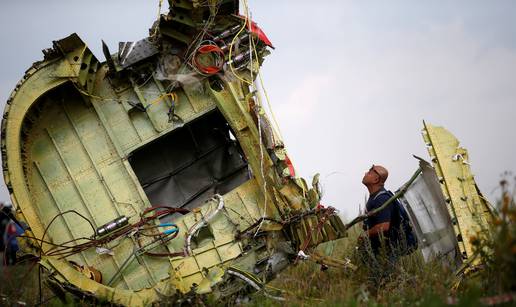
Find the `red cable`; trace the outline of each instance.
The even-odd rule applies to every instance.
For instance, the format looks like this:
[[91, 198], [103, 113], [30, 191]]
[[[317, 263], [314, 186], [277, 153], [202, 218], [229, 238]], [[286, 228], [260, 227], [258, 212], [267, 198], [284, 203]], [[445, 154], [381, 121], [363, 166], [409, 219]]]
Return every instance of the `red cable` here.
[[[213, 75], [221, 70], [223, 65], [224, 53], [217, 45], [209, 44], [211, 45], [203, 45], [198, 48], [194, 54], [193, 61], [195, 65], [201, 72], [209, 75]], [[216, 65], [206, 66], [201, 64], [198, 60], [198, 56], [203, 54], [207, 54], [209, 53], [214, 54], [215, 60]]]

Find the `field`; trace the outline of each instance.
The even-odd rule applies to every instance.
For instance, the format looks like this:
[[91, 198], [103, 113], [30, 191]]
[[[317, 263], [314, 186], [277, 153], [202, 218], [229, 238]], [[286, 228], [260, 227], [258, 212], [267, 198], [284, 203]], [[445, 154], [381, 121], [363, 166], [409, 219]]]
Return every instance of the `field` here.
[[476, 255], [484, 265], [479, 270], [464, 277], [458, 276], [453, 269], [438, 261], [425, 263], [418, 252], [402, 258], [393, 273], [378, 281], [370, 268], [358, 259], [353, 258], [356, 240], [360, 230], [355, 228], [350, 231], [349, 237], [321, 246], [320, 250], [328, 255], [342, 259], [349, 257], [358, 267], [355, 271], [349, 270], [329, 269], [322, 272], [320, 264], [305, 262], [290, 268], [271, 283], [271, 286], [283, 290], [286, 300], [279, 301], [268, 298], [261, 294], [257, 294], [252, 302], [254, 306], [388, 306], [440, 306], [444, 305], [473, 306], [499, 305], [516, 306], [516, 210], [514, 196], [502, 182], [501, 196], [496, 205], [498, 212], [490, 233], [480, 233], [477, 237], [468, 238], [475, 247]]
[[[425, 263], [418, 252], [402, 258], [390, 274], [378, 278], [368, 265], [356, 257], [355, 248], [357, 238], [361, 231], [358, 225], [350, 230], [348, 237], [319, 246], [319, 253], [343, 260], [348, 258], [357, 266], [356, 270], [349, 269], [323, 268], [318, 264], [307, 260], [299, 262], [282, 273], [266, 287], [268, 295], [276, 298], [267, 297], [263, 291], [252, 295], [239, 297], [229, 302], [199, 301], [203, 305], [291, 306], [440, 306], [450, 304], [461, 306], [481, 306], [499, 304], [506, 306], [516, 306], [516, 212], [513, 196], [504, 189], [502, 195], [497, 205], [498, 213], [490, 234], [483, 233], [469, 239], [475, 245], [477, 254], [483, 264], [481, 270], [474, 272], [463, 278], [458, 277], [453, 269], [438, 261]], [[37, 305], [40, 299], [37, 267], [29, 262], [25, 264], [2, 268], [2, 282], [0, 282], [0, 305]], [[43, 306], [60, 306], [87, 305], [69, 298], [64, 302], [59, 300], [43, 285], [42, 290]]]

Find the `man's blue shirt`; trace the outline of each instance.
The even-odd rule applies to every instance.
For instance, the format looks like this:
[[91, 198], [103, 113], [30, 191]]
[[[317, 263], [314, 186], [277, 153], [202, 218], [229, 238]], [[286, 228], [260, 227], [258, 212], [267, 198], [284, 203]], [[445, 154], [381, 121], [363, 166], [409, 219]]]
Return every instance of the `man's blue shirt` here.
[[[394, 214], [394, 207], [395, 202], [390, 205], [374, 215], [369, 217], [364, 221], [363, 225], [363, 229], [366, 231], [370, 229], [379, 224], [387, 222], [391, 222], [391, 219]], [[382, 189], [370, 195], [369, 199], [366, 205], [366, 211], [369, 212], [382, 206], [392, 195], [388, 193], [386, 189], [382, 188]], [[380, 243], [379, 236], [374, 236], [371, 238], [371, 245], [374, 252], [376, 253], [380, 247]], [[388, 239], [388, 232], [383, 235]]]

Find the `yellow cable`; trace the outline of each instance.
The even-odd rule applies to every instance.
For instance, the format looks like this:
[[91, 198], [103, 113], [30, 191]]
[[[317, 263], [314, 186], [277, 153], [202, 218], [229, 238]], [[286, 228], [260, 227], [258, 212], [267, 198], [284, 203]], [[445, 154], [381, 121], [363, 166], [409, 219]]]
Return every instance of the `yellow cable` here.
[[[269, 97], [259, 70], [258, 75], [263, 92], [267, 102], [268, 107], [273, 119], [274, 124], [273, 128], [278, 136], [283, 142], [283, 137], [277, 120], [272, 108]], [[252, 86], [252, 82], [250, 82], [241, 78], [235, 73], [231, 64], [231, 59], [232, 47], [235, 40], [245, 27], [245, 23], [244, 25], [233, 39], [233, 40], [230, 46], [229, 55], [229, 59], [230, 67], [233, 73], [239, 79]], [[250, 41], [251, 47], [255, 56], [255, 59], [258, 59], [258, 53], [257, 55], [256, 45], [254, 44], [254, 40], [250, 36]], [[247, 23], [249, 19], [248, 12], [248, 5], [247, 0], [244, 0], [244, 8], [245, 12], [246, 22]], [[250, 68], [253, 69], [253, 67]]]
[[[258, 75], [260, 82], [261, 87], [267, 102], [268, 107], [271, 114], [274, 122], [274, 126], [273, 128], [280, 138], [282, 140], [283, 140], [283, 136], [282, 135], [275, 115], [273, 111], [267, 91], [264, 85], [263, 79], [260, 71], [258, 71]], [[258, 58], [256, 47], [253, 40], [251, 38], [251, 43], [254, 51], [255, 57], [256, 58]]]
[[161, 15], [161, 11], [163, 0], [159, 0], [158, 11], [158, 19], [159, 19]]
[[74, 83], [72, 79], [70, 79], [71, 82], [75, 89], [84, 95], [98, 100], [107, 101], [112, 100], [110, 101], [122, 102], [122, 100], [109, 98], [105, 98], [100, 96], [93, 95], [81, 89]]
[[173, 92], [171, 93], [166, 93], [162, 95], [161, 95], [155, 99], [150, 102], [149, 105], [152, 105], [156, 103], [161, 101], [162, 100], [167, 97], [170, 97], [176, 104], [177, 102], [177, 95]]
[[228, 58], [229, 67], [231, 70], [231, 71], [236, 78], [237, 76], [237, 79], [249, 85], [253, 84], [249, 81], [239, 76], [236, 72], [233, 66], [233, 58], [231, 55], [233, 52], [233, 46], [238, 36], [245, 29], [245, 25], [247, 22], [247, 18], [246, 16], [246, 20], [238, 32], [233, 38], [230, 45], [229, 46], [229, 60]]
[[[274, 129], [276, 133], [280, 138], [283, 142], [283, 137], [277, 120], [274, 112], [272, 108], [267, 90], [266, 90], [260, 70], [257, 72], [259, 78], [261, 87], [267, 102], [268, 107], [273, 119], [274, 125], [273, 129]], [[256, 46], [254, 43], [254, 41], [251, 36], [250, 43], [251, 44], [255, 58], [256, 59], [258, 59], [258, 56]], [[247, 0], [244, 0], [244, 4], [246, 9], [246, 18], [248, 18], [247, 14], [248, 11]]]
[[[110, 98], [106, 98], [99, 96], [94, 95], [87, 92], [81, 89], [72, 81], [72, 83], [76, 90], [77, 90], [82, 94], [84, 95], [98, 100], [105, 101], [126, 102], [130, 103], [130, 101], [128, 100], [116, 99]], [[159, 96], [155, 99], [150, 102], [149, 105], [152, 105], [164, 99], [164, 98], [169, 96], [177, 105], [178, 101], [178, 98], [176, 93], [172, 92], [173, 93], [166, 93]]]
[[234, 69], [233, 65], [232, 64], [232, 52], [235, 41], [245, 28], [248, 21], [248, 17], [246, 12], [245, 21], [240, 29], [237, 33], [233, 38], [230, 45], [228, 62], [232, 73], [241, 81], [249, 85], [252, 85], [252, 81], [249, 81], [239, 76]]
[[[260, 82], [261, 87], [267, 102], [268, 107], [273, 119], [274, 124], [273, 127], [274, 132], [278, 135], [282, 142], [284, 142], [284, 140], [277, 120], [271, 104], [270, 101], [267, 91], [264, 85], [263, 78], [262, 78], [260, 70], [259, 69], [258, 74], [258, 75]], [[254, 52], [256, 60], [257, 58], [258, 60], [258, 53], [257, 55], [256, 44], [255, 46], [254, 41], [251, 36], [250, 41], [250, 43]], [[289, 157], [290, 161], [292, 165], [295, 165], [291, 157]], [[244, 4], [247, 9], [247, 0], [244, 0]], [[247, 11], [246, 9], [246, 13], [247, 15]]]
[[[161, 17], [161, 12], [163, 0], [159, 0], [158, 9], [157, 20], [159, 21]], [[158, 26], [157, 25], [153, 34], [154, 36], [156, 35], [158, 31], [159, 25]]]

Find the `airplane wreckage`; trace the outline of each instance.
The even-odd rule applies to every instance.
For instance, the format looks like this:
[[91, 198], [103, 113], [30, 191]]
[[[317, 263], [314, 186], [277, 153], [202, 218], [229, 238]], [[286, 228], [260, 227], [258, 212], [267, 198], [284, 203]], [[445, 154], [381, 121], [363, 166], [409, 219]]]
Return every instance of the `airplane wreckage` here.
[[[279, 272], [300, 259], [324, 260], [313, 251], [320, 243], [344, 237], [349, 226], [342, 223], [334, 208], [321, 206], [317, 175], [310, 185], [298, 177], [274, 125], [269, 120], [254, 84], [260, 66], [273, 45], [256, 23], [239, 14], [239, 2], [232, 0], [197, 1], [169, 0], [170, 10], [155, 22], [148, 37], [136, 42], [122, 42], [114, 55], [103, 45], [106, 62], [100, 63], [76, 33], [54, 42], [53, 48], [44, 50], [44, 58], [30, 67], [7, 101], [1, 127], [1, 147], [4, 178], [18, 219], [26, 231], [19, 239], [23, 252], [37, 256], [48, 283], [58, 293], [68, 291], [78, 296], [123, 305], [150, 305], [166, 299], [173, 301], [196, 295], [210, 295], [216, 299], [254, 291], [266, 291], [265, 284]], [[492, 215], [489, 205], [478, 191], [470, 171], [466, 151], [458, 147], [458, 141], [444, 129], [425, 124], [423, 135], [433, 166], [421, 160], [419, 169], [398, 194], [409, 213], [420, 241], [419, 245], [425, 259], [446, 256], [460, 263], [473, 264], [471, 247], [466, 238], [478, 231], [487, 229]]]

